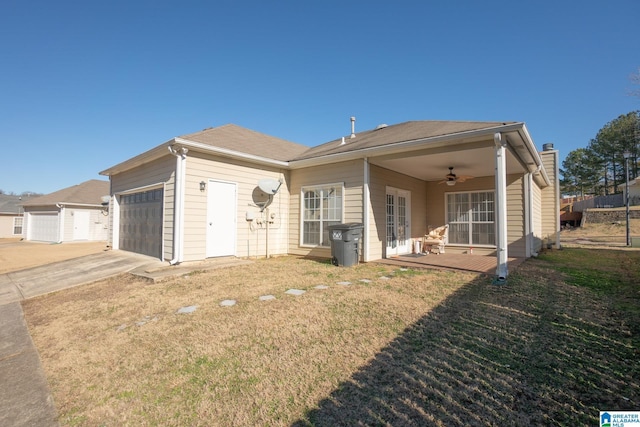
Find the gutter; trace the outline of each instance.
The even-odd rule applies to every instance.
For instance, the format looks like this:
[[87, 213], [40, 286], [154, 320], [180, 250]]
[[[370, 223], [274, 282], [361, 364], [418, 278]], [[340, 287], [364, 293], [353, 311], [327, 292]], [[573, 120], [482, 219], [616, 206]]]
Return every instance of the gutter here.
[[25, 205], [22, 206], [24, 207], [31, 208], [29, 207], [49, 206], [54, 205], [58, 208], [63, 207], [75, 206], [86, 207], [102, 207], [102, 205], [100, 204], [88, 204], [69, 202], [58, 202], [54, 204], [52, 203], [39, 204]]

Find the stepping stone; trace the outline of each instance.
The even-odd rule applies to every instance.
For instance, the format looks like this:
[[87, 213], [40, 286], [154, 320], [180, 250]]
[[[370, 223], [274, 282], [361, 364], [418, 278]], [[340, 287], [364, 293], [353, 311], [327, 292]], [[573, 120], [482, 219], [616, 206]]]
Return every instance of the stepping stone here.
[[368, 279], [361, 279], [358, 281], [365, 283], [371, 283], [372, 281]]
[[406, 268], [400, 268], [399, 271], [404, 272], [408, 271], [410, 269]]
[[285, 292], [287, 294], [298, 296], [303, 294], [307, 291], [296, 289], [290, 289]]
[[264, 296], [260, 296], [259, 299], [261, 301], [267, 301], [276, 299], [277, 298], [273, 295], [262, 295]]
[[318, 285], [314, 287], [316, 288], [314, 289], [323, 290], [327, 289], [330, 287], [326, 285]]
[[193, 306], [189, 306], [181, 307], [177, 312], [177, 314], [187, 314], [195, 312], [198, 306], [196, 305], [191, 305]]
[[225, 307], [230, 307], [235, 305], [236, 304], [236, 300], [224, 300], [220, 302], [220, 306]]
[[341, 282], [337, 282], [338, 285], [348, 286], [351, 285], [351, 282], [347, 281], [343, 281]]
[[387, 276], [382, 276], [378, 278], [381, 280], [388, 280], [391, 278]]

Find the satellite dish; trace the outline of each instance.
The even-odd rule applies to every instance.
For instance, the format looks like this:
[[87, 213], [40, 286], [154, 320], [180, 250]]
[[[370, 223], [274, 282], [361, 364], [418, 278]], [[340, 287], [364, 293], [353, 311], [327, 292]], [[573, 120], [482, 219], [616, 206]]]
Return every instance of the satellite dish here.
[[258, 184], [259, 188], [265, 193], [269, 195], [275, 195], [278, 191], [280, 187], [282, 184], [282, 182], [277, 180], [271, 179], [263, 179], [258, 182]]

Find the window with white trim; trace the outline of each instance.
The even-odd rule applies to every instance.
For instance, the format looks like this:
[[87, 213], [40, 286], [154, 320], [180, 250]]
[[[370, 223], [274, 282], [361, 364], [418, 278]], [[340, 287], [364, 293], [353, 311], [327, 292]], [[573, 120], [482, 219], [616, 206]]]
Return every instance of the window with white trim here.
[[489, 192], [451, 193], [446, 193], [447, 213], [447, 223], [449, 224], [448, 237], [448, 243], [453, 244], [475, 245], [480, 246], [495, 246], [495, 200], [494, 191]]
[[302, 244], [314, 246], [330, 246], [329, 235], [329, 226], [342, 223], [343, 201], [343, 184], [332, 184], [328, 185], [309, 187], [303, 187], [301, 192], [302, 202]]
[[22, 235], [23, 231], [23, 217], [14, 217], [13, 220], [13, 234], [16, 235]]

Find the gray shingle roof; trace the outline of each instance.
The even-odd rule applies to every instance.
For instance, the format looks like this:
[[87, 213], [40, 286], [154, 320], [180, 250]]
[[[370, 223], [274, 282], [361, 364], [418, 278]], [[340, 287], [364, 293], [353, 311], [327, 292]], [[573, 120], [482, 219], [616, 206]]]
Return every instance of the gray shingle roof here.
[[345, 144], [341, 146], [341, 138], [309, 149], [300, 155], [288, 160], [299, 160], [375, 147], [379, 147], [407, 141], [481, 130], [509, 124], [515, 122], [474, 122], [452, 121], [410, 121], [378, 129], [356, 132], [356, 138], [350, 138], [350, 134], [345, 136]]
[[110, 184], [108, 181], [96, 180], [91, 180], [42, 196], [31, 199], [21, 204], [24, 206], [43, 206], [54, 205], [57, 203], [76, 204], [91, 205], [101, 205], [101, 197], [110, 194]]
[[208, 145], [275, 160], [286, 161], [299, 155], [306, 151], [309, 147], [264, 134], [232, 124], [228, 124], [221, 126], [204, 130], [199, 132], [184, 135], [179, 138]]
[[21, 204], [29, 200], [39, 196], [24, 196], [0, 194], [0, 213], [7, 214], [5, 213], [14, 214], [22, 213]]

